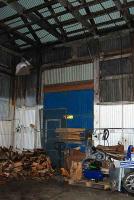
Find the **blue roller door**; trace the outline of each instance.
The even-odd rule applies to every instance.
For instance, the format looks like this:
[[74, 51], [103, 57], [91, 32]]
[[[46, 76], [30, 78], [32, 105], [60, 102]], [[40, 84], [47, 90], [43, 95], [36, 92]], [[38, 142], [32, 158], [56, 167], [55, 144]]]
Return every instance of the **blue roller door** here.
[[65, 108], [67, 112], [68, 115], [73, 115], [73, 119], [71, 120], [67, 120], [67, 127], [72, 128], [81, 128], [92, 129], [93, 127], [93, 106], [94, 94], [93, 90], [81, 90], [77, 91], [73, 91], [59, 92], [55, 93], [57, 92], [46, 93], [44, 97], [44, 109], [58, 109]]

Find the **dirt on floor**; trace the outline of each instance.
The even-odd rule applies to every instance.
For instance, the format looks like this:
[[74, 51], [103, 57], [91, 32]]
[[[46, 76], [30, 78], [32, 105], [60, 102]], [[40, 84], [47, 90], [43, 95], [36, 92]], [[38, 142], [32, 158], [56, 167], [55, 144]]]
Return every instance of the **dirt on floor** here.
[[125, 193], [121, 193], [108, 191], [98, 190], [76, 186], [72, 186], [62, 183], [58, 183], [54, 181], [42, 181], [44, 182], [36, 181], [23, 181], [19, 182], [12, 182], [5, 185], [0, 185], [0, 200], [134, 200], [134, 197], [129, 195]]

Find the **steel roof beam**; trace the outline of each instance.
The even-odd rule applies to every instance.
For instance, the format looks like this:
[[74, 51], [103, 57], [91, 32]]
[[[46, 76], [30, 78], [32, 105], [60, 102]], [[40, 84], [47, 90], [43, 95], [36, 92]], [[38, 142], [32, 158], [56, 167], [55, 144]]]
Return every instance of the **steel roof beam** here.
[[[47, 5], [51, 5], [55, 4], [56, 0], [53, 0], [52, 2], [51, 0], [49, 4], [47, 3], [42, 4], [29, 9], [23, 11], [25, 15], [26, 14], [32, 12], [34, 12], [40, 9], [49, 6]], [[74, 7], [74, 10], [78, 10], [85, 7], [90, 6], [96, 5], [99, 2], [96, 0], [94, 1], [92, 1], [82, 5], [83, 4]], [[15, 14], [15, 15], [8, 17], [4, 19], [0, 20], [0, 22], [6, 22], [10, 20], [12, 20], [20, 16], [19, 14]], [[117, 10], [117, 8], [118, 7], [114, 6], [112, 7], [111, 7], [107, 9], [105, 9], [109, 12], [113, 12]], [[127, 5], [126, 3], [125, 8], [134, 7], [134, 2], [127, 2]], [[59, 13], [55, 13], [56, 18], [57, 17], [62, 15], [67, 14], [67, 11], [63, 11]], [[105, 12], [103, 11], [99, 11], [92, 14], [96, 16], [96, 14], [99, 15], [99, 12], [105, 14]], [[51, 16], [49, 16], [44, 19], [48, 20], [51, 19]], [[102, 3], [106, 1], [108, 0], [101, 0], [101, 4]], [[124, 9], [124, 4], [123, 7]], [[21, 28], [21, 25], [20, 26]]]
[[[94, 17], [90, 18], [90, 22], [94, 29], [94, 31], [96, 34], [97, 36], [97, 29], [94, 19], [92, 18]], [[90, 11], [89, 6], [85, 7], [84, 7], [87, 14], [87, 15], [92, 16], [92, 13]], [[83, 6], [84, 5], [86, 4], [86, 0], [79, 0], [80, 4], [81, 2]]]
[[[100, 10], [102, 11], [98, 11], [94, 13], [92, 13], [92, 16], [91, 16], [87, 14], [83, 16], [82, 17], [86, 19], [90, 19], [94, 18], [98, 16], [102, 16], [106, 14], [105, 10]], [[62, 26], [64, 26], [68, 25], [72, 23], [72, 24], [77, 22], [77, 20], [75, 19], [72, 19], [62, 22], [61, 23]], [[117, 11], [117, 10], [116, 6], [112, 7], [111, 7], [107, 9], [107, 12], [110, 13]], [[25, 25], [22, 25], [12, 28], [13, 30], [17, 30], [25, 27]], [[64, 11], [60, 13], [55, 13], [56, 18], [57, 17], [63, 14], [65, 14], [65, 11]], [[128, 8], [128, 4], [131, 6], [129, 7], [133, 7], [134, 5], [134, 1], [132, 5], [132, 2], [131, 2], [127, 4], [127, 8]], [[49, 16], [44, 19], [48, 20], [52, 18], [52, 17]], [[59, 26], [55, 24], [52, 26], [55, 27], [55, 28]], [[34, 23], [34, 22], [29, 23], [31, 22], [28, 23], [31, 25], [35, 24]], [[133, 17], [131, 14], [131, 18], [133, 21]], [[1, 32], [0, 34], [1, 36]]]
[[[55, 14], [54, 9], [53, 11], [52, 5], [48, 5], [48, 8], [52, 16], [53, 16], [56, 23], [57, 24], [60, 31], [63, 36], [65, 41], [67, 40], [67, 37], [66, 32], [62, 26], [58, 18]], [[46, 1], [49, 2], [48, 0]], [[44, 1], [45, 1], [46, 0], [44, 0]]]
[[15, 10], [16, 10], [19, 15], [22, 16], [29, 18], [31, 21], [37, 24], [43, 29], [47, 31], [51, 34], [57, 38], [61, 41], [63, 40], [62, 34], [61, 36], [57, 30], [53, 28], [53, 26], [48, 23], [43, 17], [42, 20], [37, 15], [33, 13], [30, 13], [24, 14], [24, 10], [26, 10], [23, 6], [16, 1], [15, 2], [9, 3], [6, 4], [8, 5]]
[[29, 44], [33, 45], [34, 47], [36, 45], [33, 40], [27, 37], [21, 33], [17, 31], [12, 30], [9, 26], [4, 24], [0, 22], [0, 28], [4, 30], [8, 33], [10, 33], [14, 35], [15, 37], [15, 39], [20, 39], [24, 41]]
[[24, 23], [33, 37], [35, 40], [35, 42], [36, 40], [38, 44], [41, 44], [40, 40], [36, 34], [32, 27], [29, 23], [26, 17], [24, 15], [22, 16], [21, 17]]
[[79, 11], [75, 10], [74, 11], [74, 6], [72, 6], [72, 4], [66, 0], [59, 0], [59, 3], [67, 9], [67, 11], [71, 13], [78, 22], [82, 24], [82, 26], [86, 27], [87, 28], [88, 28], [89, 33], [93, 33], [95, 35], [94, 29], [90, 24], [87, 19], [86, 21], [82, 16]]
[[[53, 5], [59, 2], [57, 1], [59, 0], [53, 0], [48, 2], [47, 2], [36, 6], [25, 10], [23, 11], [25, 14], [29, 13], [34, 12], [41, 9], [50, 6], [48, 5]], [[97, 0], [93, 0], [95, 1], [88, 2], [85, 4], [74, 7], [74, 10], [78, 10], [84, 7], [96, 5], [97, 4]], [[14, 15], [1, 20], [0, 21], [5, 22], [9, 20], [12, 20], [20, 16], [18, 13]], [[65, 11], [61, 12], [61, 14], [66, 14], [67, 12], [68, 11]], [[101, 0], [102, 3], [108, 0]], [[56, 16], [60, 15], [60, 13], [56, 13]], [[6, 0], [2, 0], [4, 1]]]
[[116, 8], [117, 6], [118, 11], [120, 12], [124, 19], [129, 28], [133, 28], [132, 27], [130, 20], [130, 16], [129, 9], [126, 8], [127, 2], [124, 1], [126, 0], [124, 0], [122, 1], [126, 3], [125, 4], [126, 5], [122, 5], [120, 1], [121, 0], [113, 0], [113, 3], [114, 1]]

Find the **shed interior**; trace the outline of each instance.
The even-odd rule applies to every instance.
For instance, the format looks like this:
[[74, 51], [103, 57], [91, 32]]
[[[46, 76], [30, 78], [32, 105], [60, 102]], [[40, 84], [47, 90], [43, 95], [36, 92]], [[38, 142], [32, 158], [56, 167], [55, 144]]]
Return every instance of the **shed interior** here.
[[[80, 174], [79, 163], [83, 163], [88, 156], [87, 149], [90, 150], [93, 145], [96, 147], [100, 146], [104, 149], [98, 149], [106, 154], [104, 147], [118, 148], [113, 150], [118, 156], [111, 158], [122, 162], [126, 157], [120, 157], [128, 152], [131, 144], [132, 149], [131, 154], [134, 155], [134, 44], [134, 0], [0, 0], [0, 160], [2, 160], [1, 156], [6, 152], [15, 154], [17, 160], [11, 160], [18, 166], [16, 163], [20, 162], [19, 158], [14, 152], [23, 152], [23, 161], [28, 157], [24, 152], [32, 152], [32, 158], [36, 155], [37, 159], [35, 162], [40, 163], [43, 149], [52, 161], [42, 160], [48, 168], [50, 173], [41, 176], [49, 178], [55, 174], [59, 176], [59, 171], [62, 171], [62, 175], [68, 177], [67, 173], [74, 178], [73, 182], [78, 182]], [[78, 174], [71, 174], [72, 161], [74, 169], [77, 165]], [[34, 161], [32, 160], [32, 173], [31, 177], [35, 177], [35, 170]], [[133, 181], [130, 193], [134, 193], [134, 174], [132, 181]], [[2, 172], [0, 167], [0, 181], [4, 181]], [[120, 191], [122, 186], [118, 184], [114, 189]], [[129, 158], [132, 161], [134, 169], [134, 156]], [[121, 177], [118, 177], [117, 183], [121, 182]], [[12, 173], [8, 172], [8, 180]], [[95, 154], [90, 152], [90, 157]], [[22, 170], [19, 164], [19, 172]], [[50, 170], [49, 164], [53, 166]], [[107, 136], [105, 131], [109, 131]], [[125, 190], [129, 191], [126, 186]], [[0, 166], [4, 164], [0, 162]], [[89, 186], [89, 182], [85, 184]], [[7, 200], [11, 199], [7, 196]]]

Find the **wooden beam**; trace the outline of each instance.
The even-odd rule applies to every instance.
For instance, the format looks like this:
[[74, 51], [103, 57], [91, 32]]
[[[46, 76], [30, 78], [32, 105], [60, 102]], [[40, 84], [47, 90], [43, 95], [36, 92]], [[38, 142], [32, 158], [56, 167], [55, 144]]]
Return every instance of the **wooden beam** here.
[[59, 0], [59, 3], [66, 8], [67, 11], [71, 13], [78, 22], [82, 24], [82, 26], [86, 27], [87, 29], [88, 27], [89, 32], [95, 34], [94, 29], [90, 24], [87, 19], [84, 19], [78, 10], [75, 10], [71, 3], [66, 0]]
[[94, 87], [93, 81], [88, 81], [84, 82], [78, 82], [71, 84], [66, 84], [62, 85], [64, 84], [59, 85], [61, 84], [53, 85], [48, 85], [44, 86], [44, 91], [45, 93], [52, 92], [60, 92], [67, 91], [78, 90], [93, 89]]

